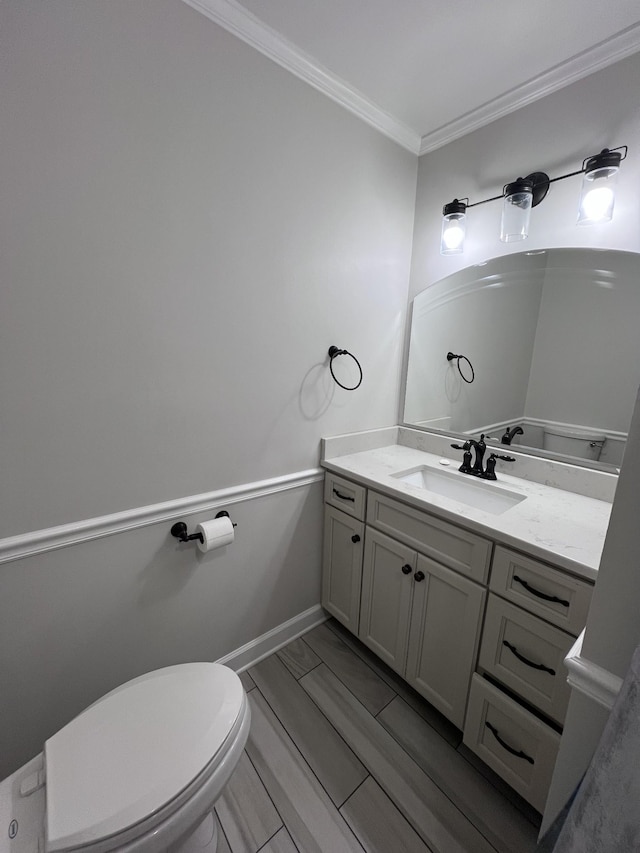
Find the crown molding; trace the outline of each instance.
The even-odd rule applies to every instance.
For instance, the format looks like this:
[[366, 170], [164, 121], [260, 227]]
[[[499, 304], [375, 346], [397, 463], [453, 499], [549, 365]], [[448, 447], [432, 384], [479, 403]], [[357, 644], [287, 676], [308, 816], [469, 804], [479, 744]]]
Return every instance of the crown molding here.
[[188, 5], [290, 72], [323, 93], [380, 132], [414, 154], [418, 154], [421, 142], [420, 134], [383, 110], [365, 96], [331, 73], [268, 26], [234, 0], [182, 0]]
[[322, 66], [234, 0], [182, 0], [188, 5], [325, 95], [412, 153], [420, 155], [428, 153], [614, 63], [640, 51], [640, 24], [636, 24], [490, 101], [459, 118], [423, 136], [381, 108], [360, 92]]
[[422, 137], [419, 151], [421, 155], [439, 148], [500, 118], [625, 58], [640, 50], [640, 24], [636, 24], [530, 80], [457, 119]]

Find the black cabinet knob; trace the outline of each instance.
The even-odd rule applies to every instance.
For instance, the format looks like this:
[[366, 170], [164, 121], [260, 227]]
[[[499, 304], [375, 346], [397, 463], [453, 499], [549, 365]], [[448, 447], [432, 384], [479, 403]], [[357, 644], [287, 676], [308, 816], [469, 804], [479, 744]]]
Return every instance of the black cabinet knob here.
[[425, 578], [425, 574], [421, 571], [417, 571], [414, 575], [414, 577], [415, 581], [419, 582], [424, 580]]
[[412, 568], [410, 565], [406, 564], [402, 567], [401, 571], [402, 569], [403, 574], [407, 575], [411, 573], [412, 572]]
[[359, 542], [361, 538], [358, 534], [354, 534], [351, 538], [351, 540], [353, 543], [357, 543]]

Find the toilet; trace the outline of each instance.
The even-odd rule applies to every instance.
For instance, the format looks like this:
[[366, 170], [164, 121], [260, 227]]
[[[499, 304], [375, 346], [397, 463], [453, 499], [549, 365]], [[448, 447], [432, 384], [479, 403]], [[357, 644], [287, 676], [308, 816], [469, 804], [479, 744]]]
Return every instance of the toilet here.
[[245, 745], [250, 727], [250, 709], [240, 678], [228, 667], [213, 663], [185, 663], [153, 671], [132, 680], [105, 695], [46, 741], [42, 752], [0, 784], [0, 853], [105, 853], [118, 850], [127, 853], [214, 853], [218, 841], [212, 808], [234, 770]]
[[606, 436], [574, 429], [555, 426], [544, 426], [543, 448], [552, 452], [571, 456], [587, 460], [598, 461]]

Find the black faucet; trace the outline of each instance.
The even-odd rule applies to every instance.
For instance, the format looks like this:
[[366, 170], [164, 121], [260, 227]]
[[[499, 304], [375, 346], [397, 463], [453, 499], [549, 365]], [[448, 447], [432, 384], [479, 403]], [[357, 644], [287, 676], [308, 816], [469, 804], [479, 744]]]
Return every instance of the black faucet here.
[[[463, 473], [468, 474], [489, 480], [496, 480], [495, 468], [496, 460], [501, 459], [505, 461], [515, 461], [515, 457], [491, 453], [486, 464], [486, 471], [483, 467], [483, 463], [484, 455], [486, 451], [485, 434], [482, 434], [479, 441], [472, 439], [465, 441], [464, 445], [455, 444], [451, 444], [451, 448], [460, 449], [464, 451], [462, 464], [458, 470]], [[471, 465], [472, 453], [472, 447], [475, 452], [475, 458], [473, 466]]]
[[[485, 435], [482, 434], [479, 441], [472, 439], [465, 441], [464, 445], [452, 444], [451, 448], [460, 449], [464, 451], [462, 464], [458, 470], [463, 473], [470, 474], [476, 476], [483, 476], [483, 462], [484, 454], [486, 450]], [[475, 452], [475, 460], [473, 466], [471, 465], [472, 453], [472, 447]]]
[[483, 461], [486, 448], [486, 444], [484, 440], [486, 434], [481, 434], [480, 441], [470, 440], [470, 445], [475, 449], [475, 460], [471, 473], [476, 476], [482, 476], [484, 472], [483, 465]]
[[513, 438], [518, 434], [523, 435], [524, 431], [521, 426], [517, 426], [513, 428], [507, 428], [501, 439], [501, 443], [506, 445], [510, 445]]

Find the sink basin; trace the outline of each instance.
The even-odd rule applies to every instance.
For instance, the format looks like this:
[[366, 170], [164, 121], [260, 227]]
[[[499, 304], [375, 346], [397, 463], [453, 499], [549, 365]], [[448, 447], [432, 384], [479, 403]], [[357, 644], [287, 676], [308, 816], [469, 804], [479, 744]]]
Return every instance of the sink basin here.
[[496, 484], [495, 481], [486, 481], [455, 471], [444, 471], [425, 466], [418, 467], [395, 473], [392, 476], [408, 484], [413, 485], [440, 496], [454, 500], [493, 514], [500, 514], [526, 499], [525, 495]]

